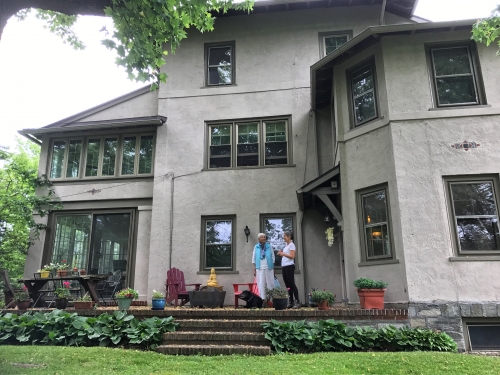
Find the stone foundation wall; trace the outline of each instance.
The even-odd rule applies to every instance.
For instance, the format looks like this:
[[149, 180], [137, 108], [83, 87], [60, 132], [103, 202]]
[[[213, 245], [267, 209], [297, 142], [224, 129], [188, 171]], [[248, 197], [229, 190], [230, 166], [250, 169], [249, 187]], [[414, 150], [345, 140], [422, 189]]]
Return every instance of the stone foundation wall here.
[[463, 328], [463, 318], [500, 318], [500, 303], [496, 302], [477, 303], [459, 302], [436, 302], [428, 303], [420, 302], [418, 303], [410, 303], [408, 309], [408, 316], [411, 327], [419, 327], [433, 329], [443, 331], [452, 337], [457, 343], [459, 351], [465, 351], [466, 349]]

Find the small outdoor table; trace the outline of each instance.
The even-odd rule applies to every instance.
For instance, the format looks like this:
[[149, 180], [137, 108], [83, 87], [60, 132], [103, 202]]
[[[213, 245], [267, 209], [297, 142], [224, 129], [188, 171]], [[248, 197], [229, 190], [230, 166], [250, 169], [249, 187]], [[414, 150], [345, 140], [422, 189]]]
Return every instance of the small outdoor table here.
[[78, 281], [83, 288], [96, 303], [100, 302], [95, 288], [98, 282], [106, 279], [109, 275], [90, 275], [78, 276], [74, 275], [72, 276], [55, 277], [41, 278], [31, 278], [18, 280], [24, 283], [32, 300], [37, 302], [34, 307], [43, 307], [43, 299], [38, 300], [39, 295], [41, 290], [47, 282], [52, 281]]

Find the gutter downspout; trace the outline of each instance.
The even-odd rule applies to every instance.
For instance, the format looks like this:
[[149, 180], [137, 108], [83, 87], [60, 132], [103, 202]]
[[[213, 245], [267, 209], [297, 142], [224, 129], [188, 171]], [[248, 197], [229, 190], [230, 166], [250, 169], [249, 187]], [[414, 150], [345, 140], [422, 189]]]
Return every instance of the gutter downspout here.
[[172, 264], [173, 239], [173, 232], [174, 204], [174, 179], [175, 177], [173, 172], [170, 172], [166, 175], [171, 177], [171, 182], [170, 213], [169, 238], [169, 258], [168, 269], [170, 269]]
[[32, 136], [28, 134], [26, 134], [18, 133], [23, 136], [29, 140], [35, 143], [40, 146], [42, 145], [42, 142], [41, 142]]
[[381, 11], [379, 24], [382, 25], [386, 24], [385, 23], [384, 16], [385, 16], [386, 2], [388, 0], [383, 0]]

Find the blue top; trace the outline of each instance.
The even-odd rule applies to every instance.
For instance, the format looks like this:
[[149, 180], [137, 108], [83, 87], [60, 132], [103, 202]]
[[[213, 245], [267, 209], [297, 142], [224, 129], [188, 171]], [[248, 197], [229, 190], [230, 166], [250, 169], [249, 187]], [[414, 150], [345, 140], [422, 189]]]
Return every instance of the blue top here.
[[273, 252], [271, 247], [269, 243], [266, 242], [265, 245], [264, 253], [264, 257], [261, 256], [261, 244], [257, 243], [254, 248], [254, 258], [252, 263], [255, 263], [256, 269], [260, 269], [260, 261], [265, 258], [267, 261], [268, 269], [273, 269], [274, 267], [273, 256]]

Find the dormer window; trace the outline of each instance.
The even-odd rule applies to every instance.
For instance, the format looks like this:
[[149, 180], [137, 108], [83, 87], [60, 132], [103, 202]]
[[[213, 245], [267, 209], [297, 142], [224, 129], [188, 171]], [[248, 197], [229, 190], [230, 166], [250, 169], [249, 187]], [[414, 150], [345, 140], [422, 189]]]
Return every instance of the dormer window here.
[[132, 134], [121, 136], [115, 135], [96, 137], [85, 137], [78, 139], [57, 139], [52, 142], [51, 162], [49, 175], [51, 179], [70, 179], [124, 177], [152, 175], [153, 171], [153, 160], [155, 141], [153, 134], [140, 135]]

